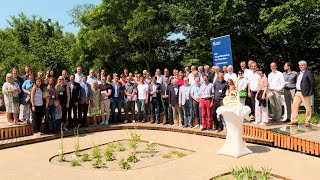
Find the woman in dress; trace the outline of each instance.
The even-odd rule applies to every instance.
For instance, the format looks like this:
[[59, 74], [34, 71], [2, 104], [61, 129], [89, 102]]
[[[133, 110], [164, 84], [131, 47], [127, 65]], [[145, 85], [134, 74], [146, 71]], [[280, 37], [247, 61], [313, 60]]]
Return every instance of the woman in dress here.
[[61, 127], [62, 125], [63, 130], [67, 131], [68, 129], [66, 127], [67, 112], [67, 108], [69, 108], [70, 96], [70, 90], [67, 84], [66, 84], [63, 76], [59, 76], [58, 81], [56, 86], [56, 90], [58, 95], [58, 99], [60, 103], [62, 110]]
[[44, 104], [43, 97], [43, 92], [44, 88], [42, 83], [42, 79], [41, 78], [37, 78], [35, 83], [31, 91], [31, 96], [30, 100], [32, 107], [33, 116], [33, 120], [34, 134], [36, 134], [40, 135], [41, 126], [43, 114], [44, 113], [43, 104]]
[[101, 114], [100, 113], [100, 92], [98, 83], [95, 79], [95, 81], [93, 81], [91, 88], [92, 92], [90, 100], [90, 104], [89, 113], [92, 117], [93, 119], [93, 126], [97, 126], [97, 115]]
[[22, 120], [26, 120], [29, 125], [30, 123], [31, 118], [32, 120], [31, 112], [30, 97], [31, 91], [34, 85], [34, 74], [33, 72], [29, 72], [28, 77], [28, 79], [23, 83], [22, 88], [23, 95], [21, 104], [20, 109], [20, 119]]
[[[10, 126], [13, 125], [18, 122], [18, 116], [17, 118], [19, 111], [19, 94], [21, 91], [19, 86], [15, 81], [14, 83], [13, 75], [9, 73], [9, 74], [6, 75], [6, 81], [3, 85], [2, 90], [3, 95], [4, 93], [4, 99], [6, 111], [6, 116]], [[11, 119], [11, 114], [13, 114], [13, 116], [14, 120]]]

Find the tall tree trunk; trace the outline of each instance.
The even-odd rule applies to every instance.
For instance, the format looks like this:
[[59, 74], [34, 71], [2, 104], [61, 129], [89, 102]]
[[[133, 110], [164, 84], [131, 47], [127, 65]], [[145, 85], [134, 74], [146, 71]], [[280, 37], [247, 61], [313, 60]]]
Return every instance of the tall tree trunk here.
[[147, 35], [148, 50], [147, 56], [145, 61], [147, 68], [147, 69], [150, 73], [150, 64], [151, 60], [152, 46], [152, 37], [149, 32]]

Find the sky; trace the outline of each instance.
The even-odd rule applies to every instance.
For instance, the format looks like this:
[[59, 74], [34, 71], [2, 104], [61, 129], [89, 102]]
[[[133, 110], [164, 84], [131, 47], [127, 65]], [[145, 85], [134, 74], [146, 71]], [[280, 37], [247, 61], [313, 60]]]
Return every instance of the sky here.
[[28, 16], [29, 18], [33, 15], [39, 15], [45, 20], [49, 19], [49, 18], [53, 21], [58, 21], [60, 25], [64, 26], [64, 32], [72, 32], [76, 34], [79, 30], [79, 28], [69, 24], [72, 20], [68, 12], [70, 10], [75, 6], [81, 4], [93, 4], [95, 5], [100, 4], [101, 0], [12, 0], [8, 1], [4, 0], [0, 0], [0, 28], [3, 29], [9, 26], [6, 20], [10, 20], [10, 16], [16, 15], [22, 12]]
[[[58, 21], [60, 25], [64, 27], [64, 32], [71, 32], [77, 34], [80, 28], [68, 23], [72, 22], [72, 19], [68, 13], [74, 6], [81, 4], [92, 4], [96, 5], [100, 4], [102, 0], [12, 0], [8, 1], [2, 0], [0, 2], [0, 29], [5, 29], [8, 25], [7, 20], [9, 20], [11, 16], [17, 15], [22, 12], [29, 18], [33, 15], [37, 15], [41, 16], [44, 20], [51, 19], [51, 21]], [[174, 34], [170, 35], [168, 39], [173, 39], [171, 40], [179, 39], [184, 37], [181, 32], [178, 34]]]

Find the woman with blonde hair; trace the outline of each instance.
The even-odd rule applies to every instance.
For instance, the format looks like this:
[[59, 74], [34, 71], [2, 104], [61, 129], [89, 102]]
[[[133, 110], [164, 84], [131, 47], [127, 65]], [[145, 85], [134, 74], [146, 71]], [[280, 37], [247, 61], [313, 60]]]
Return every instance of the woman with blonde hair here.
[[[15, 81], [14, 83], [13, 75], [9, 73], [6, 76], [6, 81], [3, 85], [2, 90], [3, 95], [4, 93], [4, 101], [5, 103], [7, 120], [9, 121], [8, 125], [13, 125], [18, 122], [18, 116], [17, 118], [19, 111], [19, 94], [21, 91], [19, 86]], [[11, 115], [13, 112], [13, 116], [14, 120], [11, 119]]]
[[70, 89], [68, 85], [66, 84], [63, 76], [59, 76], [56, 87], [56, 90], [58, 94], [58, 99], [60, 103], [62, 110], [61, 127], [62, 125], [63, 130], [67, 131], [66, 125], [67, 109], [69, 108], [70, 96]]
[[92, 93], [90, 99], [89, 110], [89, 114], [92, 116], [93, 120], [93, 126], [97, 126], [97, 115], [101, 114], [100, 113], [100, 91], [99, 86], [97, 80], [93, 81], [91, 88]]

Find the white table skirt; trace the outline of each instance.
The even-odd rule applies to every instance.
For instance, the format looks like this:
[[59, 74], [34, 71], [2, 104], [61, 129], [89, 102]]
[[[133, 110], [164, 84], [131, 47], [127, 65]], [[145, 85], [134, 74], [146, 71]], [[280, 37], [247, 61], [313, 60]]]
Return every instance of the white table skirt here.
[[217, 109], [217, 113], [218, 115], [222, 114], [223, 117], [226, 124], [227, 130], [226, 140], [224, 145], [223, 146], [217, 153], [219, 154], [231, 156], [238, 158], [244, 155], [252, 153], [252, 151], [247, 148], [242, 138], [242, 126], [244, 118], [248, 118], [248, 117], [251, 111], [249, 106], [226, 107], [228, 106], [222, 106]]

